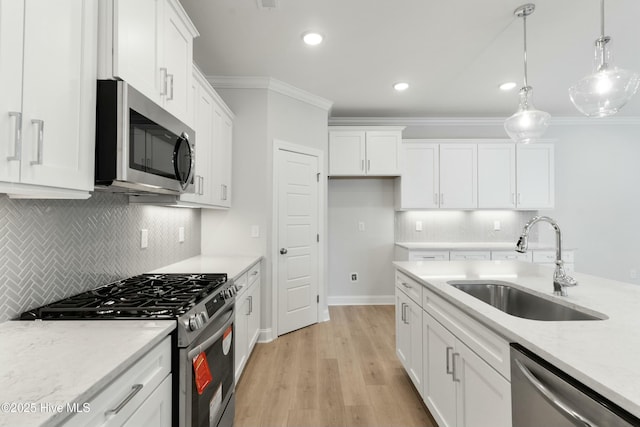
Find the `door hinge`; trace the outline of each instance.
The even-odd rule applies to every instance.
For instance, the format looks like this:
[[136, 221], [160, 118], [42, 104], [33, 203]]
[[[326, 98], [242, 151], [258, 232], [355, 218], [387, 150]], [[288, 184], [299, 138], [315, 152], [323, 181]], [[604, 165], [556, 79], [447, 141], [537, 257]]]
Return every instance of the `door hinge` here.
[[319, 295], [317, 295], [317, 303], [319, 303]]
[[320, 180], [320, 173], [317, 173], [317, 182], [321, 181]]
[[317, 234], [317, 242], [319, 242], [319, 234]]

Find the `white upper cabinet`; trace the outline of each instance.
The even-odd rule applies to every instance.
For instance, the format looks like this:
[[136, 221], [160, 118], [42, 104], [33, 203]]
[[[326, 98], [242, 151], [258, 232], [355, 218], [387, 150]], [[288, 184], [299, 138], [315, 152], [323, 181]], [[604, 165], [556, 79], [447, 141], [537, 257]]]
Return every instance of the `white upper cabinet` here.
[[401, 168], [403, 173], [396, 185], [396, 209], [431, 209], [435, 208], [458, 209], [521, 209], [532, 210], [554, 208], [554, 146], [549, 143], [537, 143], [529, 145], [517, 145], [508, 141], [496, 140], [404, 140], [402, 144]]
[[231, 206], [231, 178], [233, 114], [197, 68], [193, 67], [192, 97], [194, 101], [193, 112], [194, 129], [196, 133], [195, 144], [196, 161], [194, 182], [195, 186], [195, 193], [181, 194], [180, 201], [184, 204], [192, 204], [196, 207], [227, 208]]
[[50, 198], [87, 198], [93, 187], [95, 132], [97, 28], [98, 0], [62, 0], [53, 2], [46, 0], [3, 0], [0, 5], [0, 80], [2, 85], [0, 131], [2, 135], [0, 142], [0, 191], [19, 197]]
[[177, 0], [105, 0], [101, 2], [99, 36], [99, 78], [104, 79], [119, 78], [130, 84], [156, 103], [162, 106], [181, 120], [193, 127], [193, 118], [191, 93], [192, 87], [193, 39], [200, 35]]
[[536, 143], [527, 145], [518, 145], [516, 150], [517, 178], [517, 204], [519, 209], [549, 209], [554, 207], [555, 197], [554, 192], [555, 184], [554, 161], [554, 148], [553, 144], [547, 143]]
[[478, 208], [507, 208], [512, 209], [516, 208], [516, 147], [513, 143], [498, 143], [478, 144]]
[[518, 145], [508, 142], [491, 144], [478, 144], [478, 195], [480, 208], [539, 209], [554, 208], [554, 148], [552, 144], [546, 143], [538, 143], [527, 145]]
[[447, 144], [440, 144], [440, 208], [459, 209], [477, 208], [477, 146], [474, 144]]
[[342, 126], [344, 127], [331, 127], [329, 133], [329, 176], [398, 176], [400, 172], [399, 151], [401, 140], [402, 127], [367, 128]]
[[397, 207], [404, 209], [426, 209], [439, 207], [439, 144], [403, 142], [401, 152], [402, 177], [395, 182], [399, 186], [395, 193]]

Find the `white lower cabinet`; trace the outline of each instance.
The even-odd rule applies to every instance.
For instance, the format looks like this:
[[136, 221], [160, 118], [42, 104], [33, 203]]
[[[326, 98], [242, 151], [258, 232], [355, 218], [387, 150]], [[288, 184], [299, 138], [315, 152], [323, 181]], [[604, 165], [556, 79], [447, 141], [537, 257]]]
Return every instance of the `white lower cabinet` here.
[[236, 310], [234, 323], [235, 327], [235, 345], [234, 349], [235, 353], [235, 379], [238, 381], [255, 346], [258, 340], [260, 332], [260, 308], [261, 290], [260, 261], [250, 267], [248, 271], [233, 280], [235, 284], [240, 290], [236, 297]]
[[[471, 318], [449, 303], [401, 272], [396, 271], [396, 352], [412, 381], [421, 394], [427, 406], [440, 427], [511, 427], [511, 387], [509, 377], [509, 343]], [[399, 278], [410, 286], [420, 286], [422, 298], [419, 304], [406, 292]]]
[[77, 413], [64, 423], [64, 427], [84, 427], [88, 426], [103, 427], [170, 427], [172, 422], [172, 385], [171, 362], [171, 338], [167, 337], [136, 362], [107, 386], [87, 401], [90, 411]]

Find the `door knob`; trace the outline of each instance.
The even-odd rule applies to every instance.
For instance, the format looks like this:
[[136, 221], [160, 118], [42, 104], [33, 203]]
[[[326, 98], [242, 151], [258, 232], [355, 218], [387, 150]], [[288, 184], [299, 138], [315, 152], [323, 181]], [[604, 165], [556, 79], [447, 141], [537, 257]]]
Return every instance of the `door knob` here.
[[288, 253], [288, 250], [285, 248], [281, 248], [280, 250], [280, 254], [284, 254], [283, 255]]

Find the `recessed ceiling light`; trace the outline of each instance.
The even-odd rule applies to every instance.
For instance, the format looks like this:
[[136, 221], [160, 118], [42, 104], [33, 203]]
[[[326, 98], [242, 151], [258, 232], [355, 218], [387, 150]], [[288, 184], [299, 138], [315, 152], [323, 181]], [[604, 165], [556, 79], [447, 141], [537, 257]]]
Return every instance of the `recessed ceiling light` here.
[[404, 91], [409, 88], [409, 84], [405, 82], [398, 82], [393, 85], [393, 88], [397, 91], [402, 92], [400, 91]]
[[508, 91], [514, 89], [517, 85], [517, 83], [513, 82], [505, 82], [499, 86], [500, 89], [504, 91]]
[[323, 42], [323, 37], [321, 34], [313, 32], [308, 32], [304, 34], [303, 35], [303, 41], [308, 45], [313, 46], [318, 45]]

